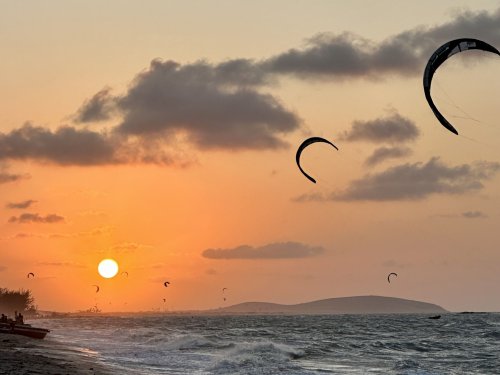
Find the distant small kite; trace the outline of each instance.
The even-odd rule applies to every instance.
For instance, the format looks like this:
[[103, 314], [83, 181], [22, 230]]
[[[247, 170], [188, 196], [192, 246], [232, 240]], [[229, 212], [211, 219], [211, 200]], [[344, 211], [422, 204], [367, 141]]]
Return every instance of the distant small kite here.
[[460, 38], [448, 42], [439, 47], [431, 56], [425, 68], [423, 77], [424, 95], [435, 116], [443, 126], [454, 134], [458, 135], [458, 131], [451, 124], [439, 111], [435, 105], [430, 94], [432, 78], [437, 69], [450, 57], [461, 52], [475, 49], [489, 52], [500, 55], [500, 53], [496, 48], [485, 42], [480, 40], [469, 38]]
[[95, 287], [96, 287], [96, 293], [98, 293], [100, 289], [101, 288], [97, 285], [91, 285]]
[[35, 277], [35, 274], [31, 272], [30, 271], [27, 275], [27, 278], [30, 278], [30, 276], [33, 277]]
[[225, 290], [228, 290], [228, 288], [222, 288], [222, 292], [223, 294]]
[[125, 274], [127, 278], [129, 275], [127, 271], [125, 271], [120, 274], [124, 275]]
[[305, 172], [302, 168], [300, 164], [300, 158], [302, 153], [305, 148], [314, 143], [319, 142], [330, 144], [332, 146], [337, 150], [339, 149], [334, 145], [334, 144], [327, 140], [323, 138], [319, 137], [312, 137], [307, 139], [303, 142], [302, 143], [297, 150], [296, 157], [296, 161], [297, 165], [302, 173], [311, 181], [316, 184], [316, 180]]
[[166, 287], [168, 287], [170, 283], [169, 281], [166, 281], [162, 284]]
[[394, 275], [396, 277], [397, 277], [399, 276], [395, 273], [394, 272], [390, 273], [387, 277], [387, 279], [390, 284], [391, 280], [391, 276]]

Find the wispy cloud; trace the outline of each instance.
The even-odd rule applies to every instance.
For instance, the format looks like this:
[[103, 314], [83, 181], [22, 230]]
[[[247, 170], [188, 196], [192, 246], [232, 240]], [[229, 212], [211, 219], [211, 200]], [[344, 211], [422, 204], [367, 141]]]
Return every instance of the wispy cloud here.
[[223, 249], [207, 249], [202, 252], [203, 257], [211, 259], [273, 259], [296, 258], [303, 258], [315, 256], [320, 254], [325, 250], [319, 246], [311, 246], [295, 242], [283, 242], [281, 243], [273, 243], [258, 247], [244, 245], [233, 248]]
[[399, 113], [395, 112], [387, 116], [365, 121], [355, 121], [350, 130], [344, 133], [341, 137], [342, 140], [349, 141], [365, 141], [375, 143], [399, 143], [413, 141], [417, 139], [420, 134], [419, 130], [413, 121], [400, 115]]
[[70, 262], [39, 262], [38, 265], [43, 266], [65, 267], [72, 268], [86, 268], [86, 266], [78, 263]]
[[481, 219], [488, 218], [488, 215], [480, 211], [467, 211], [462, 213], [462, 217], [469, 219]]
[[30, 199], [28, 200], [17, 202], [11, 202], [7, 203], [5, 207], [9, 209], [25, 209], [30, 207], [35, 203], [38, 201]]
[[36, 213], [24, 213], [18, 216], [13, 216], [9, 219], [8, 223], [48, 223], [50, 224], [63, 222], [65, 221], [64, 217], [56, 214], [49, 214], [45, 216], [41, 216], [40, 214]]
[[370, 166], [374, 166], [384, 162], [385, 161], [390, 159], [401, 158], [406, 157], [412, 154], [412, 150], [407, 147], [380, 147], [375, 150], [365, 161], [365, 165]]

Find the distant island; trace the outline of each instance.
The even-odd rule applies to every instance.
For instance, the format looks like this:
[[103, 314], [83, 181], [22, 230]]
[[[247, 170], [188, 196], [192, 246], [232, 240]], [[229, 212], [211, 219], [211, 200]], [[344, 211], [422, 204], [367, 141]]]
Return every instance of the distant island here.
[[353, 296], [351, 297], [332, 298], [303, 303], [290, 305], [262, 302], [247, 302], [212, 310], [206, 311], [211, 313], [234, 314], [287, 314], [291, 315], [298, 314], [379, 314], [420, 313], [446, 313], [448, 311], [438, 305], [424, 302], [391, 297], [375, 296]]

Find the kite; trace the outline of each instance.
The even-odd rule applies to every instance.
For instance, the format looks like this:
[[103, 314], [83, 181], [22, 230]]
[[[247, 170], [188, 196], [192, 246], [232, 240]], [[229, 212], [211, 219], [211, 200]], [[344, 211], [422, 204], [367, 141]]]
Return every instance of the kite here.
[[458, 132], [455, 128], [439, 111], [435, 105], [430, 94], [432, 79], [437, 69], [450, 57], [461, 52], [475, 49], [493, 53], [500, 56], [500, 52], [496, 48], [485, 42], [480, 40], [469, 38], [460, 38], [448, 42], [444, 44], [435, 51], [430, 58], [425, 68], [423, 78], [423, 82], [425, 97], [435, 116], [443, 126], [454, 134], [458, 135]]
[[311, 181], [316, 184], [316, 180], [305, 172], [302, 168], [300, 164], [300, 157], [303, 150], [310, 145], [314, 143], [319, 142], [330, 144], [332, 146], [337, 150], [339, 149], [334, 145], [334, 144], [327, 140], [323, 138], [319, 137], [312, 137], [307, 139], [303, 142], [302, 143], [297, 150], [296, 157], [296, 161], [297, 165], [302, 173]]

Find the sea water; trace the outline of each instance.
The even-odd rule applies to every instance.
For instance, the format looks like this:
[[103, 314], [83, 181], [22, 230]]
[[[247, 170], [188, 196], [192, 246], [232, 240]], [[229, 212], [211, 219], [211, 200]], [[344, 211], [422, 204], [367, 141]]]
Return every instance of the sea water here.
[[454, 314], [442, 314], [441, 319], [432, 320], [426, 315], [381, 315], [259, 316], [252, 315], [240, 316], [169, 315], [155, 316], [103, 316], [44, 319], [36, 321], [36, 325], [52, 330], [45, 340], [70, 347], [103, 362], [121, 374], [352, 374], [500, 374], [500, 313]]

